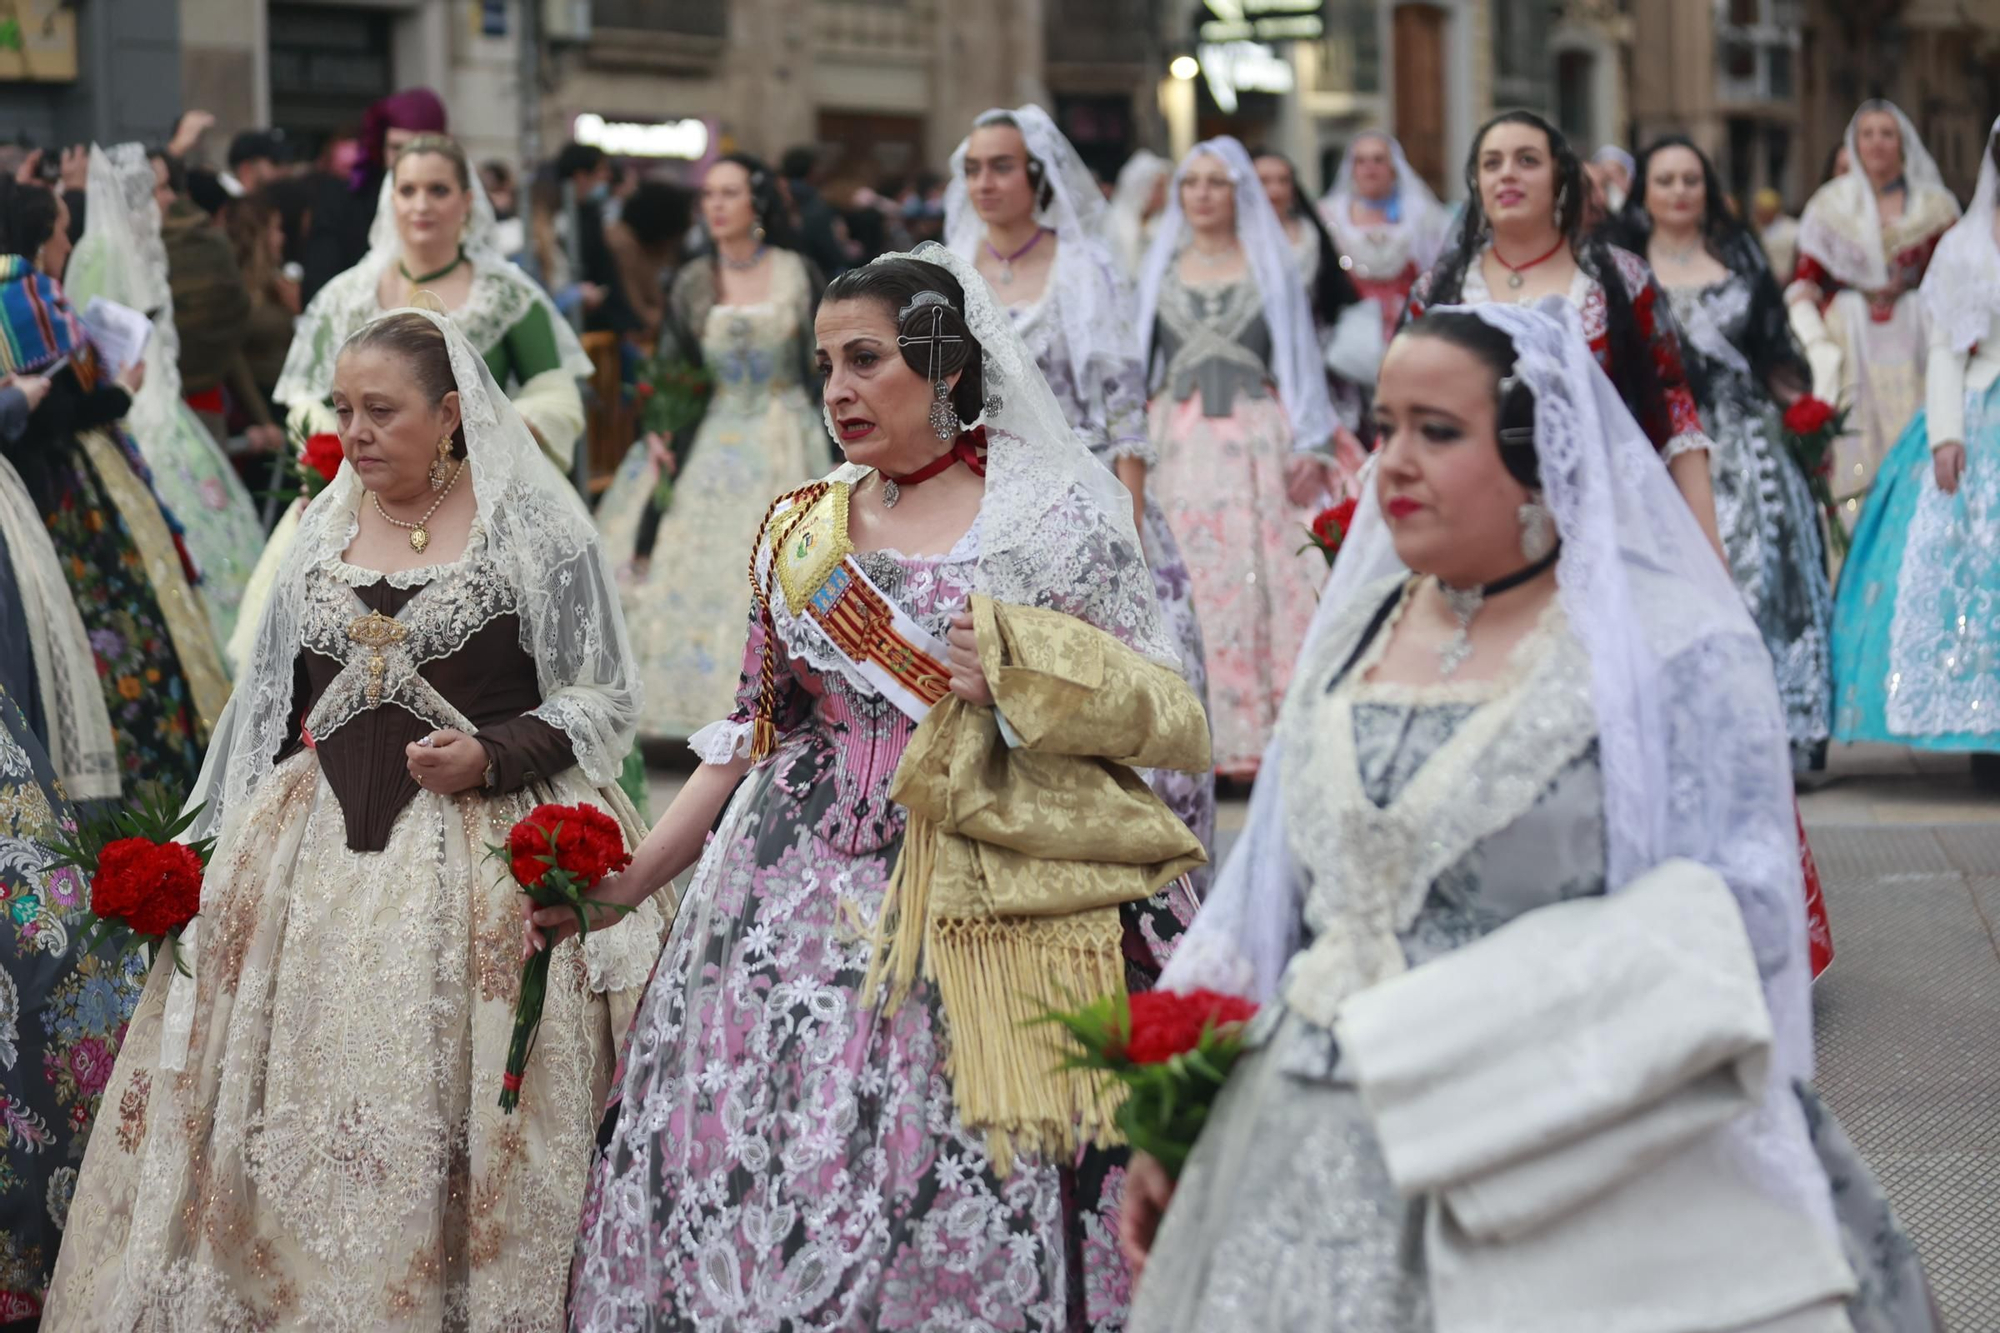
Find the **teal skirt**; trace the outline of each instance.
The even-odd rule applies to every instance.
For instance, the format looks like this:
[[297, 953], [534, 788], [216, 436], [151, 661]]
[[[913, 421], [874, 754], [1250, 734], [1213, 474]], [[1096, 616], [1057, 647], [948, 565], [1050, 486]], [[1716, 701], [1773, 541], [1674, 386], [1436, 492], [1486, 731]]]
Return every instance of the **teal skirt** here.
[[1877, 741], [1941, 751], [2000, 751], [2000, 382], [1968, 400], [1965, 432], [1967, 465], [1956, 495], [1940, 491], [1934, 477], [1925, 412], [1919, 411], [1884, 461], [1859, 518], [1837, 591], [1833, 626], [1834, 738], [1844, 741]]

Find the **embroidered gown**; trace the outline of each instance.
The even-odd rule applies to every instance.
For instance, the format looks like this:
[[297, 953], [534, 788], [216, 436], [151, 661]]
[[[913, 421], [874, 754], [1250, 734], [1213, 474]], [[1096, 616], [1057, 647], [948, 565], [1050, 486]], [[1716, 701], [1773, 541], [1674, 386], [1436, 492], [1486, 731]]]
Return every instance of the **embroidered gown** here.
[[1185, 284], [1171, 267], [1162, 282], [1154, 343], [1149, 433], [1158, 461], [1148, 486], [1187, 560], [1195, 608], [1207, 648], [1208, 690], [1216, 771], [1229, 778], [1254, 776], [1316, 606], [1315, 591], [1326, 574], [1323, 558], [1305, 545], [1309, 515], [1289, 504], [1284, 475], [1293, 454], [1293, 429], [1272, 384], [1270, 337], [1256, 283], [1250, 275], [1222, 284]]
[[[915, 724], [899, 709], [829, 661], [796, 658], [781, 679], [778, 750], [750, 771], [729, 803], [691, 880], [626, 1048], [619, 1114], [594, 1178], [579, 1237], [570, 1318], [577, 1333], [723, 1329], [762, 1333], [850, 1330], [1122, 1330], [1130, 1284], [1115, 1238], [1124, 1171], [1118, 1155], [1088, 1151], [1079, 1165], [1021, 1159], [1003, 1180], [989, 1162], [985, 1137], [959, 1123], [946, 1071], [952, 1043], [934, 984], [920, 977], [902, 1005], [887, 1015], [860, 994], [874, 926], [904, 832], [905, 814], [887, 792]], [[855, 555], [867, 578], [937, 636], [970, 596], [981, 542], [978, 522], [945, 556]], [[1122, 909], [1128, 984], [1143, 989], [1157, 975], [1194, 904], [1173, 887]], [[748, 747], [764, 633], [753, 618], [736, 709], [695, 743], [716, 763]], [[779, 635], [786, 634], [784, 597], [771, 587]], [[1132, 551], [1105, 549], [1098, 561], [1134, 559]]]
[[[520, 901], [502, 864], [486, 855], [535, 804], [592, 802], [635, 822], [614, 789], [592, 789], [575, 765], [569, 737], [542, 719], [535, 663], [522, 648], [516, 600], [477, 527], [456, 563], [385, 575], [330, 559], [309, 571], [289, 745], [271, 774], [226, 823], [209, 865], [195, 951], [195, 1005], [183, 1073], [162, 1066], [162, 1018], [175, 969], [166, 957], [155, 963], [106, 1098], [118, 1121], [91, 1141], [44, 1327], [51, 1330], [113, 1327], [236, 1333], [253, 1329], [543, 1330], [560, 1324], [570, 1244], [616, 1038], [605, 992], [636, 992], [656, 954], [658, 918], [650, 905], [615, 926], [557, 946], [544, 1015], [515, 1114], [497, 1108], [521, 970]], [[407, 744], [445, 725], [478, 734], [496, 774], [495, 786], [446, 797], [415, 787], [403, 759]]]
[[[742, 554], [753, 547], [770, 498], [828, 471], [833, 465], [831, 442], [816, 403], [812, 323], [818, 292], [805, 261], [789, 251], [773, 250], [770, 299], [752, 306], [717, 305], [712, 259], [687, 266], [677, 277], [671, 300], [680, 326], [697, 332], [700, 359], [714, 377], [714, 393], [694, 438], [680, 450], [680, 470], [656, 535], [646, 577], [627, 581], [621, 591], [628, 629], [646, 688], [640, 736], [683, 741], [731, 708], [737, 681], [742, 625], [751, 605]], [[598, 522], [614, 565], [624, 568], [633, 558], [643, 511], [658, 482], [643, 439], [631, 447], [598, 507]]]
[[[1413, 837], [1434, 843], [1417, 855], [1449, 860], [1396, 940], [1410, 969], [1466, 946], [1535, 909], [1605, 891], [1604, 808], [1587, 661], [1554, 605], [1498, 680], [1417, 687], [1364, 680], [1390, 642], [1386, 626], [1342, 677], [1358, 626], [1325, 636], [1286, 708], [1286, 841], [1305, 881], [1302, 940], [1311, 941], [1345, 912], [1337, 829], [1401, 864]], [[1428, 1201], [1404, 1199], [1393, 1183], [1370, 1116], [1332, 1032], [1275, 997], [1250, 1025], [1246, 1046], [1180, 1178], [1139, 1287], [1131, 1321], [1135, 1333], [1252, 1329], [1265, 1333], [1426, 1333], [1433, 1328], [1424, 1240]], [[1843, 1251], [1863, 1285], [1848, 1311], [1855, 1333], [1930, 1333], [1926, 1291], [1913, 1246], [1867, 1167], [1815, 1094], [1799, 1088], [1815, 1150], [1833, 1181]], [[1471, 823], [1458, 817], [1473, 790], [1495, 795]]]
[[[1108, 469], [1120, 458], [1136, 457], [1155, 470], [1158, 458], [1146, 433], [1143, 375], [1137, 361], [1128, 358], [1102, 370], [1101, 386], [1078, 386], [1059, 311], [1060, 294], [1051, 286], [1033, 303], [1007, 307], [1017, 328], [1068, 420], [1084, 437]], [[1207, 673], [1203, 639], [1193, 600], [1189, 570], [1150, 483], [1140, 534], [1164, 620], [1179, 649], [1182, 673], [1198, 697], [1207, 705]], [[1157, 769], [1148, 775], [1149, 785], [1212, 852], [1215, 820], [1214, 774], [1190, 774]], [[1189, 876], [1198, 896], [1209, 880], [1209, 867], [1201, 867]]]
[[[124, 389], [99, 382], [96, 359], [77, 333], [78, 344], [20, 437], [3, 446], [48, 528], [96, 658], [124, 781], [155, 781], [178, 793], [191, 788], [201, 764], [203, 742], [229, 691], [205, 609], [194, 592], [183, 549], [153, 493], [142, 460], [116, 427], [132, 403]], [[0, 260], [0, 303], [11, 342], [41, 347], [44, 330], [70, 319], [68, 304], [55, 284], [12, 256]], [[55, 359], [53, 351], [20, 367], [28, 372]]]
[[91, 922], [84, 909], [86, 886], [76, 870], [47, 873], [45, 845], [59, 833], [75, 830], [74, 816], [48, 759], [10, 691], [0, 687], [0, 898], [6, 905], [0, 924], [0, 1125], [0, 1327], [38, 1317], [62, 1237], [80, 1162], [144, 977], [143, 957], [106, 942], [85, 953], [78, 938]]
[[1797, 768], [1807, 768], [1824, 749], [1830, 729], [1832, 591], [1828, 581], [1818, 512], [1805, 476], [1784, 439], [1778, 408], [1747, 354], [1753, 292], [1750, 281], [1735, 271], [1722, 281], [1707, 286], [1666, 289], [1688, 356], [1700, 368], [1698, 408], [1713, 445], [1710, 462], [1718, 524], [1734, 580], [1771, 654]]

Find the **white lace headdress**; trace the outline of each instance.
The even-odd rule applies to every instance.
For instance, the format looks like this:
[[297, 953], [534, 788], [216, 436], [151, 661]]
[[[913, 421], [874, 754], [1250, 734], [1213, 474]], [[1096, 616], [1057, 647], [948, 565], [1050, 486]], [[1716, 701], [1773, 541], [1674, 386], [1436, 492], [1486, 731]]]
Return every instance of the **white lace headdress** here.
[[[1561, 607], [1589, 659], [1602, 776], [1608, 886], [1614, 892], [1670, 857], [1693, 858], [1722, 874], [1738, 900], [1763, 979], [1776, 1040], [1764, 1108], [1737, 1127], [1750, 1167], [1775, 1190], [1830, 1225], [1827, 1182], [1810, 1149], [1791, 1085], [1811, 1075], [1812, 1055], [1804, 895], [1786, 731], [1767, 652], [1732, 584], [1637, 424], [1593, 358], [1572, 305], [1553, 296], [1530, 308], [1498, 303], [1461, 308], [1507, 333], [1517, 348], [1516, 374], [1535, 395], [1535, 441], [1545, 498], [1563, 542], [1557, 570]], [[1176, 989], [1207, 986], [1268, 1000], [1297, 947], [1303, 887], [1291, 855], [1284, 817], [1281, 735], [1266, 751], [1247, 824], [1161, 982]], [[1406, 568], [1398, 558], [1371, 483], [1321, 597], [1312, 637], [1373, 611], [1361, 597]]]
[[1947, 192], [1935, 161], [1923, 145], [1915, 127], [1897, 106], [1882, 99], [1864, 102], [1851, 119], [1844, 138], [1850, 164], [1848, 172], [1822, 186], [1809, 201], [1800, 223], [1799, 252], [1810, 256], [1838, 281], [1863, 292], [1879, 291], [1890, 283], [1876, 192], [1863, 167], [1857, 143], [1858, 124], [1864, 115], [1887, 112], [1896, 119], [1901, 135], [1906, 210], [1916, 210], [1928, 195]]
[[1189, 237], [1179, 197], [1181, 180], [1194, 160], [1205, 155], [1222, 163], [1234, 187], [1236, 230], [1262, 301], [1263, 317], [1271, 335], [1273, 376], [1291, 424], [1297, 450], [1326, 449], [1338, 425], [1327, 390], [1324, 363], [1308, 295], [1299, 277], [1286, 233], [1263, 190], [1247, 151], [1238, 140], [1224, 135], [1198, 144], [1177, 168], [1162, 218], [1139, 277], [1136, 345], [1143, 364], [1150, 366], [1160, 294], [1172, 266]]
[[[521, 627], [521, 646], [535, 661], [542, 703], [531, 713], [567, 735], [584, 776], [599, 787], [614, 784], [633, 742], [641, 692], [614, 582], [591, 518], [574, 489], [549, 463], [483, 359], [447, 316], [417, 310], [445, 334], [459, 397], [481, 544], [509, 593]], [[295, 661], [303, 642], [308, 575], [336, 568], [357, 530], [364, 488], [346, 463], [306, 509], [254, 634], [254, 645], [211, 742], [192, 802], [206, 806], [192, 837], [216, 831], [258, 791], [290, 736]]]
[[80, 307], [98, 295], [152, 316], [153, 332], [145, 355], [147, 376], [125, 420], [134, 434], [142, 440], [160, 438], [177, 428], [173, 419], [180, 409], [182, 381], [178, 366], [180, 343], [174, 319], [167, 259], [151, 161], [143, 144], [129, 143], [105, 149], [92, 145], [89, 161], [88, 199], [84, 232], [73, 255], [67, 288]]
[[[987, 469], [977, 525], [979, 545], [972, 589], [1001, 602], [1052, 608], [1075, 616], [1117, 637], [1147, 658], [1178, 669], [1179, 651], [1167, 630], [1133, 524], [1130, 495], [1070, 425], [1010, 318], [974, 267], [945, 247], [930, 242], [909, 253], [886, 255], [875, 261], [917, 260], [949, 271], [965, 292], [964, 319], [983, 359], [985, 410], [969, 427], [983, 426], [987, 433]], [[811, 618], [790, 616], [783, 598], [773, 598], [773, 611], [788, 648], [822, 670], [846, 670], [861, 689], [874, 689], [856, 675]], [[833, 475], [854, 480], [866, 472], [849, 464]]]
[[1104, 218], [1104, 237], [1128, 276], [1136, 272], [1144, 257], [1146, 228], [1145, 211], [1157, 183], [1172, 173], [1173, 165], [1169, 160], [1145, 149], [1138, 149], [1120, 168]]
[[[1449, 216], [1429, 186], [1409, 163], [1399, 142], [1391, 135], [1381, 130], [1366, 130], [1356, 136], [1343, 156], [1332, 186], [1321, 200], [1322, 217], [1337, 234], [1355, 226], [1351, 219], [1351, 207], [1355, 199], [1353, 148], [1364, 139], [1376, 139], [1389, 147], [1397, 182], [1391, 200], [1395, 217], [1384, 225], [1402, 232], [1408, 239], [1409, 252], [1420, 272], [1430, 270], [1447, 241]], [[1369, 201], [1379, 208], [1381, 201]]]
[[[318, 402], [330, 393], [337, 354], [349, 336], [385, 312], [379, 306], [377, 293], [381, 278], [402, 256], [402, 244], [395, 225], [394, 171], [383, 179], [365, 257], [353, 268], [337, 276], [317, 294], [298, 320], [288, 356], [272, 396], [289, 407]], [[544, 307], [553, 326], [562, 369], [574, 378], [592, 376], [595, 368], [573, 328], [538, 283], [503, 254], [498, 243], [498, 218], [477, 172], [470, 179], [471, 203], [462, 248], [477, 277], [498, 276], [499, 282], [479, 281], [466, 307], [452, 313], [454, 321], [482, 354], [490, 349], [535, 305]]]
[[1981, 169], [1970, 209], [1939, 241], [1919, 290], [1933, 324], [1945, 331], [1953, 351], [1963, 354], [1985, 338], [1993, 316], [2000, 311], [2000, 246], [1995, 239], [1996, 195], [2000, 195], [2000, 174], [1993, 157], [1995, 143], [2000, 141], [2000, 118], [1992, 124], [1981, 158]]
[[[1013, 110], [993, 109], [981, 114], [974, 122], [975, 129], [1010, 117], [1019, 128], [1029, 155], [1042, 166], [1051, 197], [1048, 207], [1036, 209], [1037, 221], [1057, 233], [1058, 250], [1047, 293], [1054, 297], [1077, 384], [1089, 383], [1091, 360], [1130, 357], [1129, 294], [1121, 284], [1111, 257], [1099, 240], [1105, 206], [1095, 181], [1067, 139], [1043, 109], [1031, 104]], [[961, 258], [973, 264], [987, 232], [970, 201], [964, 166], [969, 137], [952, 153], [952, 178], [945, 195], [947, 246]]]

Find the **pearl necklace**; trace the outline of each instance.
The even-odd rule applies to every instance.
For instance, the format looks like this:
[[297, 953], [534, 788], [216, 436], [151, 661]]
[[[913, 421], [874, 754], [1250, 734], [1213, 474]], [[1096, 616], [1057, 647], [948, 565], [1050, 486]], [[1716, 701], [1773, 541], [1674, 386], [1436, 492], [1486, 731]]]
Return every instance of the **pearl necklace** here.
[[413, 551], [420, 553], [426, 550], [430, 542], [430, 536], [426, 525], [452, 492], [466, 465], [461, 461], [455, 468], [451, 477], [433, 503], [420, 519], [413, 523], [399, 520], [388, 514], [376, 492], [370, 491], [371, 499], [379, 515], [390, 524], [409, 531], [408, 543]]

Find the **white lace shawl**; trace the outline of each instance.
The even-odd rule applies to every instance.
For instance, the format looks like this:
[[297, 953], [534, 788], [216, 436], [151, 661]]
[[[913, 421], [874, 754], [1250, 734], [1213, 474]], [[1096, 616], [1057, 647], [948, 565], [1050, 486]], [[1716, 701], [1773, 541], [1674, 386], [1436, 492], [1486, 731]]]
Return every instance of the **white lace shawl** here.
[[1234, 186], [1237, 233], [1262, 301], [1263, 316], [1271, 336], [1273, 377], [1293, 430], [1295, 449], [1302, 452], [1329, 448], [1338, 423], [1327, 389], [1324, 363], [1309, 298], [1294, 264], [1288, 236], [1263, 191], [1247, 151], [1237, 139], [1223, 136], [1198, 144], [1176, 170], [1166, 207], [1139, 278], [1136, 345], [1142, 364], [1151, 365], [1154, 327], [1167, 274], [1189, 237], [1179, 198], [1180, 181], [1191, 163], [1204, 153], [1222, 163]]
[[[523, 649], [535, 660], [542, 703], [531, 712], [568, 736], [579, 768], [594, 786], [614, 785], [634, 740], [641, 690], [612, 574], [590, 517], [573, 488], [549, 463], [481, 357], [448, 317], [424, 311], [446, 333], [462, 412], [478, 518], [490, 560], [512, 589]], [[355, 533], [364, 488], [346, 463], [335, 478], [307, 507], [256, 628], [251, 651], [212, 741], [191, 803], [206, 806], [192, 836], [219, 831], [271, 775], [292, 715], [294, 662], [304, 640], [308, 574], [337, 565]]]
[[[378, 291], [382, 276], [401, 258], [402, 245], [394, 224], [393, 173], [383, 181], [367, 254], [357, 265], [334, 278], [317, 294], [300, 317], [288, 355], [273, 396], [291, 409], [322, 402], [330, 393], [339, 350], [356, 331], [388, 312], [379, 304]], [[477, 174], [471, 180], [472, 205], [462, 246], [475, 275], [467, 301], [450, 316], [467, 340], [483, 354], [499, 344], [534, 306], [543, 306], [553, 326], [563, 371], [573, 378], [588, 378], [595, 369], [573, 328], [538, 284], [502, 253], [496, 239], [497, 219]]]
[[[1776, 1195], [1831, 1226], [1829, 1188], [1807, 1140], [1791, 1085], [1811, 1076], [1812, 1054], [1804, 896], [1785, 726], [1767, 653], [1724, 569], [1675, 492], [1650, 443], [1595, 362], [1570, 304], [1549, 297], [1534, 307], [1491, 304], [1468, 308], [1512, 337], [1518, 351], [1517, 372], [1536, 396], [1536, 440], [1546, 498], [1564, 542], [1557, 572], [1561, 608], [1588, 658], [1603, 785], [1609, 885], [1614, 893], [1666, 859], [1681, 855], [1716, 869], [1736, 895], [1756, 955], [1777, 1040], [1763, 1109], [1730, 1131], [1746, 1169]], [[1297, 946], [1303, 890], [1284, 813], [1284, 737], [1298, 710], [1292, 701], [1265, 756], [1247, 824], [1161, 982], [1176, 989], [1206, 986], [1269, 999]], [[1400, 574], [1406, 577], [1370, 484], [1323, 594], [1293, 692], [1324, 688], [1326, 664], [1339, 664]], [[1480, 802], [1465, 798], [1459, 813], [1433, 825], [1434, 839], [1470, 850], [1478, 841]], [[1480, 785], [1505, 784], [1507, 755], [1490, 754]]]
[[2000, 118], [1990, 128], [1974, 196], [1967, 213], [1941, 238], [1919, 290], [1933, 325], [1944, 332], [1953, 351], [1964, 355], [1985, 338], [1994, 317], [2000, 314], [2000, 246], [1995, 239], [1996, 194], [2000, 194], [2000, 172], [1993, 159], [1994, 144], [2000, 141]]
[[1932, 212], [1957, 217], [1958, 204], [1945, 186], [1936, 163], [1924, 147], [1913, 124], [1895, 105], [1879, 99], [1863, 103], [1850, 121], [1845, 137], [1850, 163], [1849, 172], [1826, 183], [1812, 196], [1801, 218], [1798, 241], [1800, 253], [1813, 257], [1833, 278], [1863, 293], [1879, 291], [1889, 286], [1889, 263], [1875, 190], [1863, 167], [1856, 140], [1857, 128], [1862, 115], [1881, 112], [1893, 114], [1901, 130], [1905, 184], [1905, 219], [1913, 221]]
[[[1448, 214], [1428, 185], [1410, 165], [1397, 139], [1382, 130], [1367, 130], [1356, 136], [1343, 156], [1334, 181], [1320, 203], [1322, 217], [1347, 251], [1350, 237], [1360, 231], [1392, 233], [1400, 239], [1420, 273], [1430, 270], [1448, 239]], [[1351, 209], [1356, 197], [1353, 179], [1353, 147], [1364, 139], [1377, 139], [1388, 146], [1398, 180], [1394, 197], [1400, 216], [1398, 220], [1365, 227], [1353, 221]]]
[[[1057, 233], [1058, 250], [1048, 286], [1060, 295], [1057, 307], [1075, 380], [1080, 387], [1092, 383], [1091, 364], [1131, 357], [1131, 296], [1099, 239], [1105, 207], [1097, 186], [1070, 143], [1042, 108], [1031, 104], [1013, 110], [995, 109], [983, 113], [974, 121], [974, 129], [1008, 116], [1019, 126], [1028, 154], [1042, 165], [1052, 198], [1047, 208], [1037, 210], [1037, 221]], [[962, 141], [951, 157], [952, 178], [945, 193], [945, 242], [958, 257], [975, 264], [986, 227], [970, 203], [964, 164], [970, 138]]]

